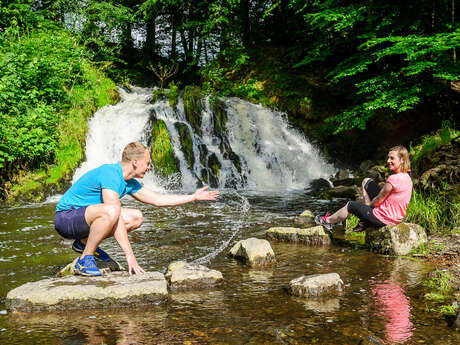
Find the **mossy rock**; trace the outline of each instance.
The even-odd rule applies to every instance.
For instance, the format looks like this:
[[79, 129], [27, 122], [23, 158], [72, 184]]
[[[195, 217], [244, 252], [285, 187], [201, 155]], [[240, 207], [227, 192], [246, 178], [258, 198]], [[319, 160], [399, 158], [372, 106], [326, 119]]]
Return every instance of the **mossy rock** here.
[[195, 130], [197, 134], [201, 136], [201, 113], [202, 107], [201, 100], [203, 97], [200, 86], [189, 85], [184, 88], [183, 99], [184, 109], [187, 121], [190, 123]]
[[182, 145], [182, 150], [188, 163], [189, 166], [193, 171], [193, 167], [195, 163], [195, 159], [193, 149], [193, 143], [190, 131], [186, 124], [177, 122], [174, 125], [178, 132], [179, 133], [180, 141]]
[[175, 173], [179, 172], [177, 161], [175, 158], [168, 130], [166, 125], [163, 120], [153, 120], [151, 135], [152, 133], [151, 151], [151, 155], [154, 166], [156, 172], [163, 176], [169, 176]]
[[227, 115], [225, 103], [221, 100], [217, 99], [212, 103], [211, 108], [213, 113], [214, 121], [214, 130], [217, 136], [222, 137], [226, 131]]

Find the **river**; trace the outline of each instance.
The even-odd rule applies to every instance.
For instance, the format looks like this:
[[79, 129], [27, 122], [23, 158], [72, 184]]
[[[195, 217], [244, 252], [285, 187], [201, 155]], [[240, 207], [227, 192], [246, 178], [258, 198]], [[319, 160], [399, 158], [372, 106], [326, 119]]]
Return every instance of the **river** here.
[[[430, 268], [423, 262], [406, 258], [395, 259], [378, 256], [363, 249], [334, 245], [323, 248], [272, 242], [278, 263], [275, 267], [261, 270], [251, 269], [226, 256], [229, 247], [238, 240], [253, 236], [263, 238], [265, 230], [272, 226], [292, 226], [294, 217], [307, 208], [315, 212], [335, 207], [338, 203], [316, 200], [304, 191], [267, 195], [222, 190], [222, 196], [215, 202], [195, 203], [177, 207], [157, 208], [143, 205], [129, 199], [123, 199], [124, 206], [140, 208], [145, 216], [144, 224], [129, 236], [140, 265], [147, 270], [164, 272], [168, 264], [175, 260], [197, 261], [222, 272], [225, 281], [222, 287], [212, 291], [175, 293], [166, 304], [123, 309], [91, 310], [60, 313], [5, 314], [4, 298], [9, 290], [24, 283], [50, 277], [77, 255], [71, 249], [71, 241], [64, 240], [58, 236], [52, 223], [55, 201], [12, 208], [0, 208], [0, 311], [0, 344], [6, 344], [246, 344], [357, 344], [369, 335], [376, 336], [392, 344], [460, 344], [460, 335], [447, 328], [445, 320], [437, 314], [427, 312], [421, 282]], [[284, 290], [290, 280], [304, 274], [326, 273], [337, 272], [344, 282], [343, 292], [335, 297], [324, 300], [306, 300], [288, 295]], [[113, 240], [106, 240], [102, 247], [120, 262], [125, 263], [121, 250]]]

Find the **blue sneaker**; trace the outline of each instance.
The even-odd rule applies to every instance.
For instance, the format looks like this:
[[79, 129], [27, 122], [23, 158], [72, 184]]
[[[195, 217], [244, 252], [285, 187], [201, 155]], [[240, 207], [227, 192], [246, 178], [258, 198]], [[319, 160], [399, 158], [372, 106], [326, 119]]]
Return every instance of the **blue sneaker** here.
[[[95, 252], [94, 255], [96, 259], [102, 261], [107, 262], [111, 261], [111, 259], [109, 255], [104, 251], [98, 247], [97, 247]], [[72, 243], [72, 248], [75, 252], [79, 253], [83, 253], [85, 246], [79, 239], [77, 239]]]
[[75, 265], [75, 269], [78, 274], [86, 276], [101, 276], [101, 273], [96, 264], [95, 259], [93, 255], [87, 255], [82, 258], [83, 259], [79, 258], [77, 261]]

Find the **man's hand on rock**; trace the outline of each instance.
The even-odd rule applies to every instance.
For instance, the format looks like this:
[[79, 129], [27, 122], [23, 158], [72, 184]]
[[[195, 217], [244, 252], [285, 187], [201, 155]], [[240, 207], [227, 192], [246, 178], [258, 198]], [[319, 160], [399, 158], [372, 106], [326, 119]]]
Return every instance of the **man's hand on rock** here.
[[140, 267], [133, 253], [130, 254], [126, 256], [126, 260], [128, 265], [128, 271], [130, 275], [134, 273], [135, 274], [141, 274], [145, 273], [145, 270]]
[[193, 195], [194, 196], [194, 200], [199, 201], [209, 200], [211, 201], [216, 199], [219, 195], [220, 194], [218, 190], [208, 191], [209, 186], [205, 186], [197, 190], [196, 191]]

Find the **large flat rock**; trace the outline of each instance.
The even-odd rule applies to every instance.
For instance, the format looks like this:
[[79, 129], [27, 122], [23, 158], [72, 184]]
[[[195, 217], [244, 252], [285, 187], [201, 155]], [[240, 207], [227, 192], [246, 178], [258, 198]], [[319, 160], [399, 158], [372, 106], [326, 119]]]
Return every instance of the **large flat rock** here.
[[408, 255], [412, 249], [416, 249], [423, 243], [427, 242], [427, 235], [423, 227], [417, 224], [407, 223], [399, 223], [401, 224], [379, 228], [368, 228], [366, 235], [366, 244], [370, 249], [371, 251], [383, 254], [394, 255]]
[[144, 274], [131, 276], [126, 272], [113, 272], [100, 277], [67, 276], [60, 278], [52, 278], [24, 284], [12, 290], [7, 294], [6, 301], [7, 308], [12, 311], [66, 310], [73, 309], [120, 307], [145, 304], [160, 303], [168, 298], [167, 282], [163, 274], [158, 272], [148, 272]]
[[331, 242], [330, 236], [326, 234], [322, 226], [315, 226], [308, 228], [280, 227], [272, 227], [266, 231], [266, 235], [269, 240], [276, 240], [286, 242], [300, 243], [308, 245], [316, 246], [325, 245], [329, 245]]

